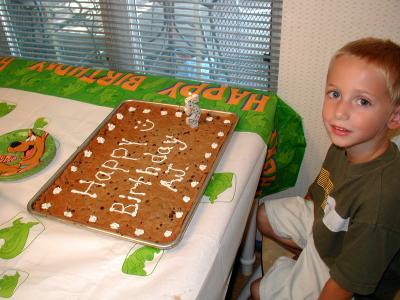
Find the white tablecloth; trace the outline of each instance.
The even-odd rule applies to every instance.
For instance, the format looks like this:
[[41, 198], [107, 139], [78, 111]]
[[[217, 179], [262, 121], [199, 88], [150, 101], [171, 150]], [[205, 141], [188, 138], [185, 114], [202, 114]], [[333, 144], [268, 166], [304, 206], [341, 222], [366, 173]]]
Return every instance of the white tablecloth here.
[[[21, 217], [24, 224], [31, 221], [40, 222], [31, 228], [23, 252], [11, 259], [0, 259], [0, 291], [2, 286], [1, 280], [19, 273], [18, 283], [11, 299], [198, 299], [222, 299], [226, 290], [233, 262], [242, 237], [265, 156], [266, 146], [260, 137], [253, 133], [235, 132], [215, 172], [234, 172], [234, 183], [232, 187], [220, 195], [215, 203], [210, 203], [206, 197], [202, 199], [183, 237], [177, 246], [168, 250], [161, 250], [146, 268], [147, 275], [142, 276], [123, 273], [121, 269], [126, 258], [134, 251], [142, 246], [126, 240], [29, 214], [26, 207], [29, 201], [42, 186], [109, 113], [112, 109], [60, 98], [10, 89], [0, 88], [0, 102], [16, 103], [16, 108], [4, 117], [0, 117], [0, 136], [12, 131], [32, 127], [36, 119], [43, 117], [49, 121], [45, 129], [55, 138], [58, 147], [55, 159], [42, 171], [24, 179], [12, 182], [0, 182], [0, 230], [10, 227], [15, 220]], [[5, 241], [0, 237], [0, 250]]]

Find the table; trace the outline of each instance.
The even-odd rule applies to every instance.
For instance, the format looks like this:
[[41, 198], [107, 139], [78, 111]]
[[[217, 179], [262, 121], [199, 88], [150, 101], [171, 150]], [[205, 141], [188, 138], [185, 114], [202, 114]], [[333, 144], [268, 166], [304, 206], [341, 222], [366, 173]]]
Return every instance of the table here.
[[[265, 92], [244, 91], [232, 88], [225, 94], [227, 87], [208, 86], [204, 83], [179, 81], [172, 79], [106, 71], [99, 78], [100, 71], [94, 70], [89, 74], [82, 72], [79, 77], [75, 68], [59, 64], [0, 58], [0, 102], [16, 105], [14, 109], [0, 118], [0, 136], [19, 129], [31, 128], [40, 117], [46, 119], [46, 129], [55, 139], [57, 146], [56, 156], [50, 164], [38, 173], [20, 180], [8, 182], [0, 181], [0, 297], [8, 285], [12, 286], [9, 292], [13, 299], [202, 299], [223, 299], [228, 285], [232, 267], [249, 215], [267, 151], [267, 141], [272, 131], [276, 104], [279, 100], [278, 96]], [[239, 114], [241, 119], [215, 172], [232, 172], [234, 176], [232, 187], [223, 192], [213, 204], [204, 195], [182, 239], [174, 248], [166, 250], [155, 250], [132, 242], [74, 226], [29, 214], [26, 208], [28, 202], [42, 186], [70, 156], [119, 102], [130, 98], [148, 101], [182, 101], [189, 91], [199, 92], [208, 102], [203, 103], [207, 108], [233, 111]], [[139, 253], [152, 253], [142, 267]], [[134, 267], [125, 267], [128, 262], [133, 262]], [[10, 258], [3, 252], [12, 253]]]
[[[14, 220], [21, 218], [22, 223], [38, 222], [29, 233], [28, 240], [22, 252], [14, 258], [0, 260], [2, 274], [14, 275], [16, 271], [21, 275], [20, 284], [15, 293], [15, 299], [27, 299], [34, 295], [36, 299], [69, 299], [77, 297], [83, 299], [117, 299], [130, 298], [134, 295], [141, 299], [222, 299], [227, 286], [232, 264], [243, 233], [265, 155], [266, 147], [261, 138], [253, 134], [235, 132], [222, 159], [215, 172], [232, 172], [236, 175], [235, 186], [212, 205], [205, 196], [199, 205], [193, 218], [180, 243], [173, 249], [160, 251], [157, 257], [158, 261], [148, 276], [127, 275], [121, 271], [124, 261], [129, 253], [141, 246], [132, 242], [115, 238], [29, 214], [26, 210], [27, 202], [96, 127], [111, 109], [73, 101], [61, 100], [57, 97], [10, 89], [0, 89], [2, 101], [16, 104], [15, 111], [0, 119], [1, 134], [12, 131], [16, 128], [29, 128], [36, 119], [43, 116], [48, 116], [48, 130], [55, 138], [59, 148], [55, 158], [45, 170], [27, 178], [16, 182], [0, 182], [1, 195], [0, 228], [10, 227]], [[251, 156], [247, 145], [252, 145]]]

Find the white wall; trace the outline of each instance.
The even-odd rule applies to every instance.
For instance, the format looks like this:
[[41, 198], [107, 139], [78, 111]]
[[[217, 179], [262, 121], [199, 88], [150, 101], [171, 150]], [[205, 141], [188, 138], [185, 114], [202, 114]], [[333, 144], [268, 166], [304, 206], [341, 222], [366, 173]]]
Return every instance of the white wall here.
[[283, 0], [283, 7], [279, 80], [278, 85], [278, 95], [302, 116], [306, 139], [308, 144], [299, 177], [296, 186], [283, 192], [270, 196], [272, 198], [291, 195], [304, 195], [308, 187], [318, 173], [328, 147], [330, 143], [325, 133], [321, 118], [321, 112], [326, 71], [331, 55], [339, 48], [349, 41], [366, 36], [372, 36], [392, 39], [395, 43], [400, 43], [400, 0]]

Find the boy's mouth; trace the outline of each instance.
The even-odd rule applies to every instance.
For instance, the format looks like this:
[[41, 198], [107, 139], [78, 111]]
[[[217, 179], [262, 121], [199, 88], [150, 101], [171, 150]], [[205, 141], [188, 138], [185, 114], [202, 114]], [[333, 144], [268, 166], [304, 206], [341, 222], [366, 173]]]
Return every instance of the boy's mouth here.
[[344, 136], [344, 135], [348, 135], [351, 131], [346, 129], [346, 128], [341, 127], [333, 125], [331, 125], [332, 131], [335, 135]]

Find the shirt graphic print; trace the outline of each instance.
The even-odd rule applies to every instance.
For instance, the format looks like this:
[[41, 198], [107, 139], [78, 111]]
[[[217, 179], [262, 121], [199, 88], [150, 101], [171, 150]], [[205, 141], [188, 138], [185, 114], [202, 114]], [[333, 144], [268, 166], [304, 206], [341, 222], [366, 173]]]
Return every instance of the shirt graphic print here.
[[335, 232], [344, 231], [348, 231], [349, 222], [349, 218], [343, 218], [337, 213], [335, 209], [336, 205], [336, 200], [328, 194], [334, 189], [332, 181], [330, 179], [330, 172], [322, 168], [317, 180], [317, 184], [322, 187], [325, 193], [324, 200], [321, 205], [324, 211], [324, 216], [322, 220], [325, 225], [330, 231]]

